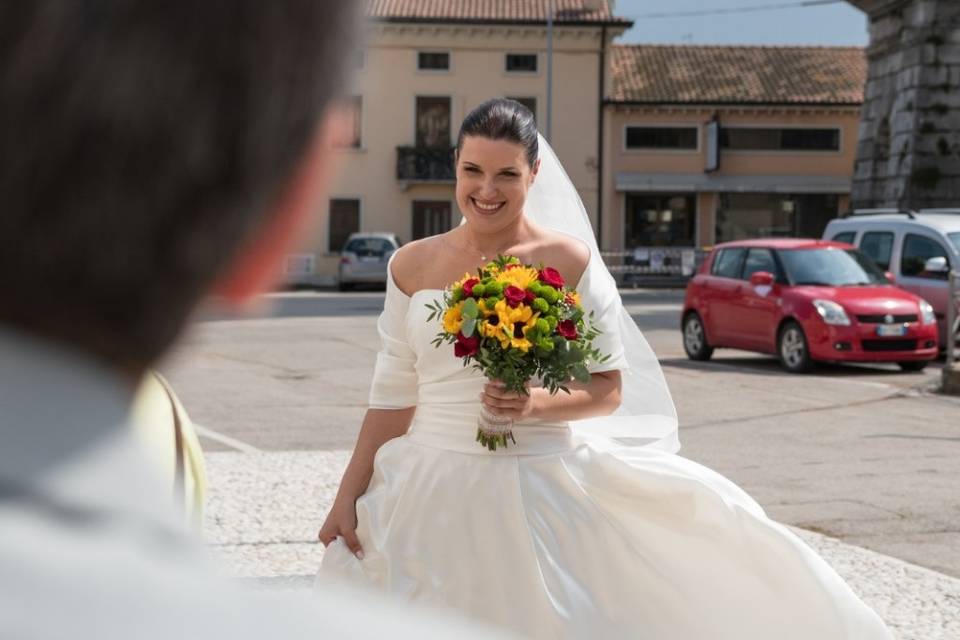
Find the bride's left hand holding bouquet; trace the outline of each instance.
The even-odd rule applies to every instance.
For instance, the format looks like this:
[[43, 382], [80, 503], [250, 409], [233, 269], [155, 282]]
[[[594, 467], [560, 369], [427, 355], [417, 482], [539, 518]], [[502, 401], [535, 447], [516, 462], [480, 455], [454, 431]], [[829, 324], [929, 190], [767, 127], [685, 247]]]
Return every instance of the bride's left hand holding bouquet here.
[[[462, 358], [464, 366], [471, 365], [490, 380], [500, 382], [506, 391], [527, 395], [531, 379], [539, 378], [551, 395], [563, 391], [569, 393], [570, 380], [586, 383], [590, 381], [589, 362], [605, 362], [609, 358], [593, 348], [593, 341], [601, 332], [593, 325], [593, 314], [586, 315], [576, 291], [567, 287], [559, 272], [554, 268], [524, 264], [514, 256], [500, 256], [479, 269], [476, 274], [468, 274], [445, 289], [443, 299], [428, 304], [429, 323], [442, 318], [443, 328], [432, 343], [436, 347], [452, 343], [455, 357]], [[512, 418], [496, 415], [481, 406], [476, 441], [492, 451], [511, 442], [515, 443]]]

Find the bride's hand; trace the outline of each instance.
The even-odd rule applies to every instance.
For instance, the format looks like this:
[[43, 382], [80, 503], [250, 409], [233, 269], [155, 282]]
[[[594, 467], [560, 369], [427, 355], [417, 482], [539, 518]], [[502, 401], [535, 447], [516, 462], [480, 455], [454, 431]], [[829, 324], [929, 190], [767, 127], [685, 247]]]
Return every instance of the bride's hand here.
[[534, 411], [534, 393], [538, 389], [532, 389], [527, 384], [527, 395], [507, 390], [500, 381], [490, 381], [484, 387], [481, 397], [481, 401], [488, 410], [495, 415], [509, 417], [516, 421], [522, 420], [530, 417]]
[[320, 542], [327, 548], [337, 537], [343, 537], [345, 543], [358, 559], [363, 559], [363, 551], [356, 534], [357, 519], [356, 515], [355, 500], [343, 500], [336, 500], [320, 530], [318, 536]]

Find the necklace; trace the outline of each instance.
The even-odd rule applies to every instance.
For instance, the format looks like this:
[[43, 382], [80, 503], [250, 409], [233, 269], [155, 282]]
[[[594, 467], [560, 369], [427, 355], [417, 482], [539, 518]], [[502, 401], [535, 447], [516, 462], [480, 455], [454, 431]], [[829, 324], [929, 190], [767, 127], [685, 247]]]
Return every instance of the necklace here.
[[510, 246], [513, 242], [501, 246], [494, 252], [486, 252], [479, 249], [475, 246], [468, 242], [464, 242], [465, 246], [478, 255], [483, 262], [487, 263], [490, 259], [487, 254], [489, 253], [493, 253], [496, 255], [500, 255], [503, 249], [505, 249]]

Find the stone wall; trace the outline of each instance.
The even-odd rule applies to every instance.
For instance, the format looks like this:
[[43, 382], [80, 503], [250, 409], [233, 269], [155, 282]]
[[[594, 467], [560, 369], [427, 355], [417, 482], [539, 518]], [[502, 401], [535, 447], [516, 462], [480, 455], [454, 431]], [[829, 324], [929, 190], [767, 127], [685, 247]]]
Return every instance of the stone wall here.
[[854, 207], [960, 207], [960, 0], [848, 0], [870, 16], [870, 44], [867, 51], [869, 66], [853, 182], [852, 203]]

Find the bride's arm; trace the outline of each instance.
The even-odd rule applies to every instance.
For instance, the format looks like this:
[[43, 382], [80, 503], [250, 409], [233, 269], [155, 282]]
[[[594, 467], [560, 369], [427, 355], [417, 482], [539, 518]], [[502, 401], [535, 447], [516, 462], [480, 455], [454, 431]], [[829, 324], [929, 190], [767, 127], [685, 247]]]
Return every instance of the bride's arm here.
[[569, 384], [570, 394], [562, 392], [552, 395], [544, 388], [537, 387], [529, 389], [529, 396], [506, 391], [499, 383], [489, 383], [485, 386], [481, 399], [490, 411], [498, 415], [509, 416], [515, 420], [536, 419], [551, 421], [570, 421], [610, 415], [620, 406], [622, 381], [620, 371], [606, 371], [592, 374], [590, 383], [579, 383], [573, 382]]
[[365, 493], [372, 477], [374, 457], [381, 446], [390, 440], [406, 433], [410, 425], [415, 411], [414, 407], [399, 409], [369, 409], [366, 414], [351, 459], [343, 476], [333, 505], [318, 535], [320, 542], [327, 546], [337, 538], [342, 536], [347, 545], [355, 555], [362, 559], [363, 551], [355, 532], [357, 524], [355, 504], [357, 499]]
[[383, 444], [406, 433], [409, 428], [415, 411], [415, 407], [401, 409], [369, 409], [366, 414], [350, 461], [342, 479], [337, 495], [337, 501], [342, 497], [355, 500], [365, 493], [373, 472], [373, 463], [376, 453]]

